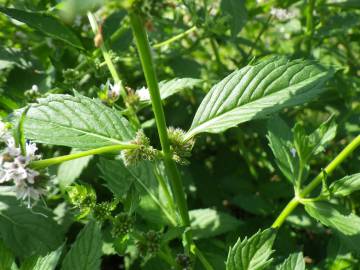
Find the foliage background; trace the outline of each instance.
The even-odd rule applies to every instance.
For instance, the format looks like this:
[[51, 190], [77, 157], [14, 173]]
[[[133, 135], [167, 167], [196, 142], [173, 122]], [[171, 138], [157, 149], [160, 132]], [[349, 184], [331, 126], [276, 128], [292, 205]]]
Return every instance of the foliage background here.
[[[285, 110], [281, 115], [290, 126], [300, 121], [310, 132], [334, 113], [338, 127], [337, 136], [324, 152], [311, 163], [311, 174], [316, 175], [360, 130], [359, 78], [360, 72], [360, 6], [358, 1], [316, 1], [313, 18], [314, 30], [311, 34], [306, 25], [307, 1], [240, 1], [235, 0], [211, 1], [189, 0], [181, 2], [169, 0], [155, 1], [147, 0], [140, 4], [146, 17], [151, 44], [157, 44], [194, 26], [198, 28], [180, 40], [153, 50], [153, 55], [159, 80], [186, 77], [201, 79], [201, 83], [191, 89], [187, 89], [165, 101], [166, 118], [169, 125], [187, 130], [198, 106], [211, 86], [234, 70], [264, 56], [272, 54], [283, 54], [291, 57], [316, 59], [322, 64], [335, 67], [337, 72], [326, 93], [308, 105]], [[266, 138], [268, 121], [261, 120], [243, 124], [220, 135], [201, 135], [197, 140], [189, 165], [181, 167], [190, 209], [213, 209], [217, 211], [210, 225], [205, 222], [212, 213], [208, 212], [197, 226], [206, 228], [204, 236], [199, 233], [199, 245], [216, 269], [223, 269], [229, 247], [240, 237], [252, 235], [260, 228], [268, 228], [293, 194], [292, 186], [278, 171]], [[88, 97], [97, 97], [102, 84], [111, 78], [100, 52], [94, 45], [93, 35], [85, 13], [75, 9], [74, 16], [68, 11], [62, 16], [63, 3], [49, 0], [2, 1], [1, 6], [51, 14], [76, 36], [74, 40], [61, 38], [60, 28], [54, 27], [51, 35], [0, 14], [0, 114], [3, 119], [11, 118], [13, 111], [50, 93], [72, 93], [73, 89]], [[276, 258], [280, 261], [290, 253], [303, 250], [308, 269], [360, 269], [359, 256], [347, 250], [337, 235], [309, 218], [300, 206], [280, 231], [275, 244]], [[113, 58], [124, 84], [134, 89], [145, 85], [143, 76], [126, 13], [116, 1], [98, 2], [96, 15], [101, 18], [104, 39], [114, 53]], [[56, 236], [49, 237], [55, 242], [40, 245], [24, 234], [19, 245], [8, 246], [21, 261], [36, 251], [47, 252], [56, 248], [67, 239], [65, 245], [68, 249], [83, 225], [75, 220], [62, 191], [55, 186], [45, 200], [47, 213], [56, 217]], [[51, 172], [60, 182], [70, 178], [94, 186], [99, 200], [109, 200], [112, 196], [101, 175], [100, 157], [95, 157], [73, 166], [69, 163], [58, 168], [52, 167]], [[109, 244], [103, 244], [102, 269], [115, 269], [123, 260]], [[157, 135], [151, 110], [147, 109], [140, 111], [140, 118], [153, 144], [158, 147]], [[333, 180], [359, 171], [360, 158], [358, 154], [353, 156], [336, 171]], [[41, 152], [45, 158], [68, 153], [69, 148], [41, 145]], [[162, 226], [155, 211], [147, 210], [143, 224], [159, 230]], [[294, 13], [294, 17], [281, 21], [269, 14], [272, 7], [284, 8]], [[0, 207], [5, 203], [24, 212], [23, 216], [36, 214], [37, 210], [30, 211], [22, 208], [8, 196], [1, 194]], [[360, 193], [356, 192], [343, 202], [355, 212], [359, 211]], [[167, 269], [156, 256], [146, 264], [144, 269]], [[0, 223], [1, 237], [6, 244], [9, 236], [5, 221]], [[38, 85], [39, 95], [33, 95], [30, 91], [34, 85]], [[138, 269], [140, 263], [136, 260], [131, 269]], [[180, 248], [176, 240], [172, 245], [175, 250]]]

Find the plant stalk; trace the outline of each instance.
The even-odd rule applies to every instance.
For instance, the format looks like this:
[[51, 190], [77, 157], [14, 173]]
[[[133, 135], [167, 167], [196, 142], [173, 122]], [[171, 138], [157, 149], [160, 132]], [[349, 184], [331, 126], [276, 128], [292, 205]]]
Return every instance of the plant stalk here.
[[306, 45], [307, 53], [309, 54], [311, 53], [312, 45], [312, 39], [314, 30], [313, 15], [315, 4], [315, 0], [306, 0], [308, 1], [307, 5], [306, 16]]
[[34, 169], [42, 169], [48, 167], [52, 165], [59, 164], [63, 162], [76, 159], [87, 156], [106, 153], [111, 152], [118, 151], [126, 149], [135, 149], [139, 147], [139, 145], [133, 144], [127, 144], [123, 143], [125, 144], [111, 145], [89, 150], [71, 154], [52, 158], [34, 161], [30, 163], [30, 167]]
[[165, 167], [170, 177], [174, 193], [175, 199], [177, 203], [182, 221], [182, 226], [190, 226], [190, 222], [185, 194], [183, 190], [181, 178], [175, 163], [172, 159], [172, 155], [170, 147], [170, 143], [168, 137], [166, 123], [160, 95], [158, 83], [152, 60], [150, 47], [146, 32], [140, 17], [132, 11], [129, 13], [131, 24], [135, 38], [137, 47], [142, 65], [145, 77], [150, 94], [158, 132], [164, 158]]
[[360, 135], [358, 135], [332, 160], [324, 170], [320, 173], [302, 190], [299, 195], [294, 197], [285, 207], [272, 225], [271, 228], [279, 228], [283, 224], [286, 219], [293, 211], [301, 201], [301, 199], [309, 195], [318, 185], [322, 183], [322, 179], [323, 179], [325, 175], [329, 175], [349, 156], [360, 146]]

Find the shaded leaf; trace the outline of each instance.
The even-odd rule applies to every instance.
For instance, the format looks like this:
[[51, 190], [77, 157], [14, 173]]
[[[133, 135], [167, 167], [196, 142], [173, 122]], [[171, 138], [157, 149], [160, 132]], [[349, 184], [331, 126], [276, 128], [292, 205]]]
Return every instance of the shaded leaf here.
[[93, 221], [91, 221], [84, 227], [77, 237], [75, 242], [65, 257], [62, 266], [61, 270], [96, 270], [100, 269], [100, 260], [102, 253], [102, 238], [100, 228], [98, 224]]
[[54, 270], [56, 267], [62, 252], [63, 246], [61, 246], [56, 250], [47, 254], [48, 255], [42, 256], [44, 257], [41, 256], [35, 260], [32, 260], [32, 262], [23, 264], [20, 269], [21, 270]]
[[212, 237], [231, 231], [236, 230], [241, 223], [241, 222], [232, 216], [226, 213], [218, 211], [213, 209], [208, 208], [206, 209], [198, 209], [189, 211], [193, 236], [195, 238], [208, 238]]
[[82, 49], [83, 47], [80, 41], [76, 35], [65, 25], [61, 21], [54, 17], [46, 14], [45, 13], [28, 11], [11, 8], [0, 7], [0, 12], [4, 13], [12, 18], [22, 22], [26, 24], [30, 27], [38, 30], [53, 38], [61, 40], [68, 44], [78, 48]]
[[59, 225], [53, 220], [51, 212], [41, 207], [34, 207], [30, 209], [24, 206], [21, 206], [19, 201], [10, 193], [7, 195], [0, 195], [0, 234], [3, 239], [5, 244], [9, 247], [16, 256], [22, 257], [34, 255], [44, 255], [48, 252], [57, 248], [63, 240], [63, 232]]
[[325, 69], [314, 61], [296, 60], [290, 61], [284, 57], [272, 57], [253, 65], [249, 65], [231, 74], [214, 86], [206, 96], [198, 108], [191, 127], [186, 136], [188, 139], [202, 132], [219, 133], [246, 121], [266, 117], [270, 114], [279, 111], [283, 108], [303, 104], [314, 98], [319, 94], [324, 91], [322, 84], [332, 76], [333, 72]]
[[10, 249], [7, 248], [1, 238], [0, 239], [0, 269], [3, 270], [10, 269], [14, 262], [15, 264], [15, 259]]
[[247, 13], [245, 3], [245, 1], [241, 0], [222, 0], [221, 3], [221, 10], [224, 15], [228, 15], [230, 17], [229, 20], [231, 33], [234, 38], [241, 30], [245, 24], [247, 20]]

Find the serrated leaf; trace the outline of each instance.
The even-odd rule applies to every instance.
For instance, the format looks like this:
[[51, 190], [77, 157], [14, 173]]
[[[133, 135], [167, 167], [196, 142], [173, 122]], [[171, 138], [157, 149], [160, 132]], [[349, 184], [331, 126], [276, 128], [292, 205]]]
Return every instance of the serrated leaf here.
[[293, 137], [290, 129], [284, 121], [280, 117], [276, 117], [269, 120], [268, 125], [268, 133], [267, 137], [269, 142], [269, 145], [275, 157], [276, 162], [279, 168], [286, 178], [291, 182], [295, 180], [298, 172], [299, 166], [299, 161], [292, 143], [293, 141]]
[[244, 122], [255, 119], [263, 118], [284, 108], [302, 104], [311, 100], [324, 91], [323, 84], [332, 76], [333, 72], [326, 69], [313, 61], [299, 60], [290, 61], [285, 57], [272, 57], [253, 65], [249, 65], [232, 73], [213, 87], [203, 100], [197, 111], [190, 129], [186, 135], [188, 139], [202, 132], [219, 133]]
[[102, 254], [102, 239], [100, 227], [98, 224], [93, 221], [91, 221], [84, 227], [77, 237], [74, 243], [69, 251], [66, 255], [63, 262], [61, 270], [99, 270], [101, 261], [100, 259]]
[[[65, 188], [70, 185], [79, 177], [81, 173], [87, 166], [89, 162], [92, 158], [94, 156], [87, 156], [73, 160], [64, 162], [58, 167], [57, 178], [58, 181], [61, 188]], [[71, 153], [75, 153], [78, 152], [76, 149], [72, 149]]]
[[28, 256], [35, 255], [44, 255], [48, 252], [57, 248], [63, 240], [63, 232], [59, 225], [53, 220], [51, 212], [41, 207], [34, 207], [31, 209], [20, 205], [20, 202], [10, 192], [9, 195], [0, 195], [0, 234], [6, 246], [10, 248], [15, 255], [22, 258]]
[[328, 202], [324, 202], [320, 201], [321, 202], [310, 202], [305, 204], [305, 209], [309, 215], [319, 221], [324, 225], [332, 228], [337, 230], [346, 235], [354, 235], [360, 233], [360, 217], [343, 209], [336, 205], [332, 204]]
[[198, 209], [189, 211], [190, 218], [193, 237], [198, 239], [203, 238], [208, 238], [223, 234], [224, 233], [235, 230], [241, 223], [241, 221], [226, 213], [218, 211], [213, 209], [208, 208], [206, 209]]
[[127, 120], [123, 117], [115, 110], [107, 107], [99, 102], [100, 101], [76, 94], [76, 96], [64, 95], [50, 95], [46, 98], [38, 99], [38, 103], [31, 106], [26, 115], [24, 126], [25, 137], [36, 142], [85, 149], [90, 148], [94, 148], [121, 143], [131, 140], [135, 137], [135, 133], [131, 128]]
[[28, 11], [11, 8], [0, 7], [0, 12], [4, 13], [12, 18], [17, 20], [26, 24], [30, 27], [38, 30], [53, 38], [61, 40], [68, 44], [78, 48], [83, 49], [83, 46], [78, 38], [68, 27], [55, 17], [39, 12]]
[[226, 270], [258, 270], [263, 269], [269, 265], [273, 261], [269, 258], [273, 252], [272, 250], [272, 246], [276, 236], [275, 230], [271, 229], [267, 229], [263, 231], [259, 231], [250, 238], [246, 238], [241, 241], [240, 237], [233, 247], [230, 248], [226, 264]]
[[360, 173], [359, 173], [347, 176], [343, 178], [332, 183], [329, 188], [331, 194], [335, 196], [347, 196], [351, 194], [353, 192], [360, 190]]
[[60, 246], [58, 249], [51, 252], [44, 256], [41, 256], [38, 258], [29, 263], [25, 263], [21, 266], [20, 270], [54, 270], [56, 267], [62, 252], [63, 246]]
[[[167, 80], [159, 82], [159, 87], [160, 95], [162, 100], [166, 99], [171, 96], [185, 89], [193, 88], [195, 86], [202, 82], [202, 80], [193, 78], [173, 78], [175, 79]], [[142, 97], [141, 96], [141, 100], [150, 104], [150, 95], [147, 89], [142, 91], [147, 91], [147, 94]]]
[[282, 264], [276, 267], [276, 270], [305, 270], [305, 262], [303, 256], [303, 255], [300, 251], [299, 253], [295, 253], [290, 255]]
[[1, 238], [0, 239], [0, 270], [4, 270], [11, 269], [12, 264], [15, 262], [15, 259], [10, 249], [7, 248]]

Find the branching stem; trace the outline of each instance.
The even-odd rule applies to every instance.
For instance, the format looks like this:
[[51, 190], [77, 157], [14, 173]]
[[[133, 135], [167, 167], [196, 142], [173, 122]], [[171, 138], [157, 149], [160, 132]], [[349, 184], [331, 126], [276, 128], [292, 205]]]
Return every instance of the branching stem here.
[[349, 156], [354, 152], [354, 150], [360, 146], [360, 135], [359, 135], [348, 144], [328, 165], [324, 170], [320, 173], [301, 191], [299, 195], [294, 197], [285, 207], [272, 225], [272, 228], [279, 228], [283, 224], [286, 219], [293, 211], [301, 201], [303, 201], [306, 196], [310, 195], [313, 190], [320, 184], [321, 184], [323, 179], [325, 175], [323, 174], [329, 175]]

